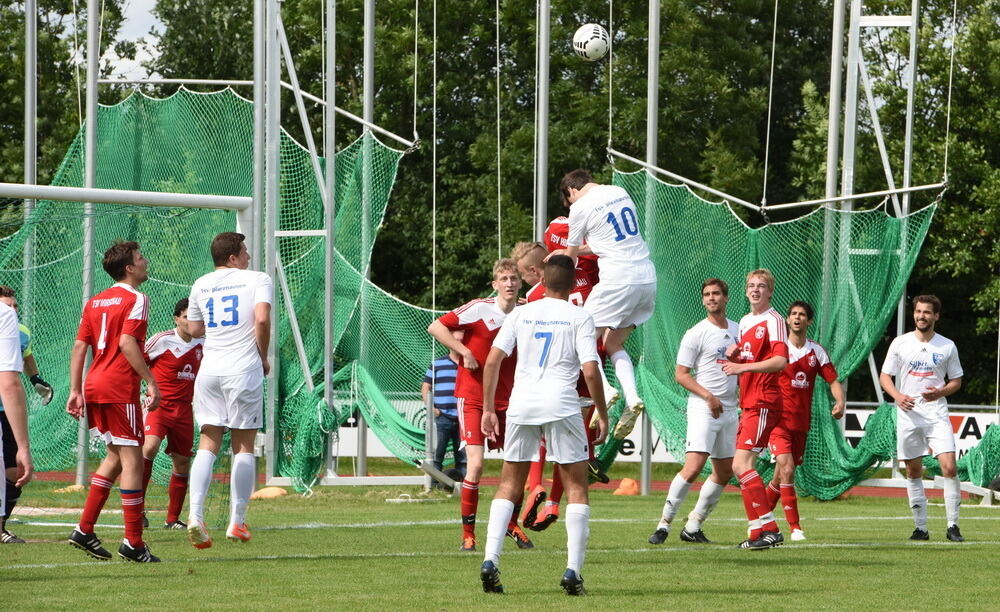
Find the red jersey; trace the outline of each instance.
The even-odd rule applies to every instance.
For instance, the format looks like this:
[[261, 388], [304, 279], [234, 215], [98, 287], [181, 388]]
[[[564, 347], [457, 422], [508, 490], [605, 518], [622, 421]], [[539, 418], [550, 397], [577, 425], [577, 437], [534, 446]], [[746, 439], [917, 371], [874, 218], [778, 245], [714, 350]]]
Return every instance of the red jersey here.
[[[567, 217], [561, 216], [552, 220], [546, 229], [544, 235], [544, 243], [550, 252], [559, 249], [564, 249], [568, 247], [569, 224]], [[577, 285], [579, 289], [581, 272], [588, 277], [588, 285], [587, 294], [599, 281], [598, 257], [594, 255], [579, 255], [577, 263]]]
[[150, 364], [152, 374], [158, 385], [164, 401], [179, 404], [191, 405], [195, 380], [202, 361], [204, 338], [193, 338], [186, 343], [174, 330], [167, 330], [154, 335], [145, 344], [146, 361]]
[[[740, 337], [739, 358], [742, 363], [758, 363], [775, 356], [788, 357], [787, 336], [787, 329], [785, 320], [775, 309], [771, 308], [758, 315], [748, 314], [741, 319], [739, 326]], [[782, 372], [764, 373], [747, 372], [739, 375], [740, 399], [740, 408], [750, 409], [762, 406], [775, 410], [782, 410], [782, 399], [779, 381]]]
[[805, 432], [810, 428], [812, 400], [815, 380], [818, 374], [822, 374], [823, 378], [829, 383], [837, 379], [837, 373], [826, 352], [819, 344], [807, 339], [805, 345], [800, 348], [788, 343], [789, 362], [781, 373], [780, 379], [783, 401], [781, 425], [790, 431]]
[[[483, 400], [483, 388], [482, 371], [493, 342], [507, 315], [497, 306], [495, 297], [474, 300], [441, 316], [438, 320], [450, 330], [464, 330], [464, 336], [462, 342], [472, 353], [480, 367], [473, 371], [467, 370], [460, 360], [455, 389], [455, 397], [463, 399], [468, 402], [481, 404]], [[499, 410], [507, 406], [513, 382], [517, 356], [511, 355], [501, 362], [495, 397], [495, 405]]]
[[141, 350], [147, 330], [148, 306], [148, 297], [125, 283], [117, 283], [111, 287], [99, 293], [87, 302], [82, 313], [77, 339], [88, 344], [93, 352], [93, 361], [85, 379], [84, 394], [87, 403], [139, 403], [140, 377], [132, 368], [118, 346], [122, 335], [129, 335], [135, 338]]

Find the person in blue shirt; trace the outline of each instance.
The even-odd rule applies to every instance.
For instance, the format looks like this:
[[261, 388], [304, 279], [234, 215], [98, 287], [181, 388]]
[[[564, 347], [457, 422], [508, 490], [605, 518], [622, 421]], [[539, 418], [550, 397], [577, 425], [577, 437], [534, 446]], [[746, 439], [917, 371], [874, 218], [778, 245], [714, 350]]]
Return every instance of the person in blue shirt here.
[[452, 350], [449, 353], [435, 359], [427, 370], [422, 385], [421, 393], [424, 404], [427, 405], [429, 398], [433, 396], [433, 408], [436, 431], [436, 446], [433, 464], [440, 471], [442, 468], [449, 443], [454, 447], [455, 468], [461, 473], [456, 480], [460, 480], [465, 477], [466, 465], [465, 451], [461, 448], [461, 440], [456, 398], [454, 394], [458, 365], [460, 356]]

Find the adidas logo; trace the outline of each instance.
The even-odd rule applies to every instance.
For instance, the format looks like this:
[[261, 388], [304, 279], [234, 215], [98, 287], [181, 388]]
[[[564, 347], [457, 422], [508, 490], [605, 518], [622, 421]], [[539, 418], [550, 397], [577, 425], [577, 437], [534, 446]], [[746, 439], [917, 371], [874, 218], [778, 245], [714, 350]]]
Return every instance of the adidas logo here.
[[793, 509], [791, 506], [787, 505], [783, 506], [783, 508], [784, 511], [788, 511]]
[[757, 508], [761, 506], [760, 504], [756, 502], [752, 502], [752, 506], [753, 508]]
[[753, 441], [749, 439], [745, 441], [744, 444], [751, 445], [753, 444]]

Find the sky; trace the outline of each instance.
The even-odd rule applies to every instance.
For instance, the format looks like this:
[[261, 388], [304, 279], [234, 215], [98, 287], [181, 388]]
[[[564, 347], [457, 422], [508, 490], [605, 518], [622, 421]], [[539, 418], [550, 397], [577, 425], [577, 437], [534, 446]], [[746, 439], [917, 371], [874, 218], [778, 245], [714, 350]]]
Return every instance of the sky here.
[[[151, 14], [157, 0], [126, 0], [124, 7], [124, 20], [119, 35], [119, 40], [136, 40], [137, 42], [146, 37], [151, 28], [162, 29], [162, 24]], [[136, 60], [126, 60], [117, 58], [111, 50], [104, 56], [114, 63], [114, 77], [123, 78], [142, 78], [146, 76], [145, 70], [141, 67], [141, 63], [150, 59], [150, 54], [139, 44]]]

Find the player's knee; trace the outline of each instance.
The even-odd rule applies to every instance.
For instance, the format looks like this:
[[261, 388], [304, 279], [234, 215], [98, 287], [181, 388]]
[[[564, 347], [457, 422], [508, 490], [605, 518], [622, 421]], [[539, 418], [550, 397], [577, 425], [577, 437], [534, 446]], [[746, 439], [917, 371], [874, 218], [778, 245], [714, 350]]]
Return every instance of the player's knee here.
[[190, 458], [186, 456], [174, 455], [172, 459], [173, 459], [173, 464], [174, 472], [182, 474], [190, 472]]

